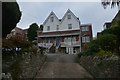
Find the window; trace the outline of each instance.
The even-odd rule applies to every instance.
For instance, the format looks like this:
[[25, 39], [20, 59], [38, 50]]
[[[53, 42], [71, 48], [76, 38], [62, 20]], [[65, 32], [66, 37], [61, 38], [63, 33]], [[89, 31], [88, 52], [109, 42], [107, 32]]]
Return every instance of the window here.
[[72, 41], [74, 45], [76, 42], [76, 37], [73, 37]]
[[51, 17], [51, 22], [55, 21], [54, 20], [54, 17]]
[[43, 39], [41, 39], [41, 43], [43, 43]]
[[49, 40], [47, 39], [44, 41], [47, 43], [49, 43]]
[[83, 43], [90, 42], [90, 40], [89, 36], [84, 36], [86, 37], [82, 37], [82, 41]]
[[47, 31], [50, 31], [50, 26], [47, 26]]
[[70, 11], [67, 12], [70, 13]]
[[67, 38], [66, 36], [64, 40], [66, 41], [63, 41], [67, 43]]
[[71, 15], [66, 16], [69, 18], [67, 19], [71, 19]]
[[59, 30], [59, 25], [57, 25], [56, 30]]
[[90, 42], [90, 40], [89, 36], [86, 36], [86, 42]]
[[17, 34], [15, 33], [14, 31], [13, 35]]
[[68, 24], [68, 29], [72, 29], [72, 24]]
[[50, 43], [53, 43], [53, 38], [51, 38], [50, 41]]
[[88, 27], [82, 27], [82, 31], [89, 31]]

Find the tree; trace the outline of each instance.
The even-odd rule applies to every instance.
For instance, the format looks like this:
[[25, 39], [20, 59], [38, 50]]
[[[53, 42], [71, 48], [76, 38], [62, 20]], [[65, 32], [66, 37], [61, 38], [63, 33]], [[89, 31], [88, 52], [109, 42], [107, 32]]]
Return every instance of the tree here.
[[112, 26], [111, 28], [105, 29], [105, 30], [100, 33], [102, 34], [112, 34], [116, 35], [120, 42], [120, 26]]
[[34, 24], [31, 24], [28, 30], [28, 34], [27, 34], [29, 42], [30, 41], [32, 41], [36, 39], [35, 37], [37, 37], [37, 31], [39, 27], [38, 26], [36, 23], [32, 23]]
[[119, 6], [120, 5], [120, 1], [118, 0], [101, 0], [102, 2], [103, 7], [106, 9], [106, 8], [109, 4], [111, 7], [112, 8], [116, 6]]
[[17, 2], [2, 2], [2, 36], [4, 39], [7, 35], [8, 34], [12, 31], [11, 30], [15, 28], [17, 23], [19, 22], [21, 15], [21, 13], [18, 5]]

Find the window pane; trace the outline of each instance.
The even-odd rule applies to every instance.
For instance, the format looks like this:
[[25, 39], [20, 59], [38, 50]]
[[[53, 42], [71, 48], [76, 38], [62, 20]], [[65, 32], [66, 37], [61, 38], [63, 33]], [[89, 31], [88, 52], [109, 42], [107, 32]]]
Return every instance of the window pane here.
[[89, 36], [86, 36], [86, 42], [90, 42], [90, 40]]
[[68, 15], [68, 19], [71, 19], [71, 15]]
[[82, 42], [85, 42], [85, 37], [82, 37]]
[[55, 21], [54, 20], [54, 17], [51, 17], [51, 22]]
[[68, 24], [68, 29], [72, 29], [72, 24]]
[[57, 25], [56, 30], [59, 30], [59, 25]]
[[48, 32], [50, 30], [50, 26], [48, 26], [47, 29]]
[[86, 27], [86, 31], [89, 31], [88, 27]]
[[50, 43], [53, 43], [53, 39], [50, 39]]
[[50, 42], [48, 41], [50, 40], [46, 39], [46, 43]]
[[89, 28], [87, 27], [82, 27], [82, 31], [89, 31]]

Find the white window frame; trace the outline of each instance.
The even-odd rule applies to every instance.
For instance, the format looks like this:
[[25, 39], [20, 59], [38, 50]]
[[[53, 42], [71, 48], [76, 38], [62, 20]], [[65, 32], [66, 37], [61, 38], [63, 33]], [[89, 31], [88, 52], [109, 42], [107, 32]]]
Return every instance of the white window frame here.
[[89, 27], [87, 26], [83, 27], [82, 26], [82, 31], [89, 31]]
[[72, 42], [74, 45], [76, 42], [76, 37], [73, 37]]
[[90, 42], [90, 37], [88, 36], [84, 36], [83, 38], [82, 36], [82, 41], [83, 43], [87, 43]]
[[50, 26], [47, 26], [47, 31], [50, 31]]
[[67, 37], [65, 37], [64, 42], [67, 43]]
[[71, 19], [71, 15], [69, 13], [67, 16], [67, 19]]
[[72, 29], [72, 24], [68, 24], [68, 29]]
[[57, 25], [56, 30], [59, 30], [59, 25]]
[[51, 17], [51, 22], [54, 22], [54, 17]]

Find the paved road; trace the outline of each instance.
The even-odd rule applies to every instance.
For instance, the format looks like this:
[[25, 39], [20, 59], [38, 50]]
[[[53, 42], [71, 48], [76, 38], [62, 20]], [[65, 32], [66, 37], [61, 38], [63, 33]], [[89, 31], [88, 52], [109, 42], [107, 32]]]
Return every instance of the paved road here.
[[75, 63], [75, 58], [76, 60], [77, 55], [60, 54], [47, 54], [47, 60], [44, 64], [40, 70], [37, 75], [36, 78], [92, 78], [92, 76], [81, 66], [77, 63]]

